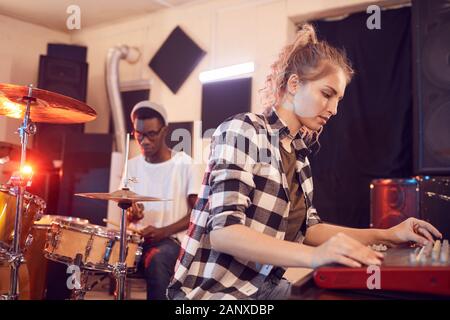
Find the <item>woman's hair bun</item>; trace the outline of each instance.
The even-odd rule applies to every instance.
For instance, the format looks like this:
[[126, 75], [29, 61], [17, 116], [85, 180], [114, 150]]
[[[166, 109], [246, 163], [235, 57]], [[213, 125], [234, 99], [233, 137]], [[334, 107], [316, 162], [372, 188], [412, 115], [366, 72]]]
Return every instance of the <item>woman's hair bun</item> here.
[[305, 47], [310, 44], [317, 44], [318, 42], [316, 32], [314, 28], [311, 24], [307, 23], [301, 25], [295, 39], [293, 49], [296, 50], [296, 49]]

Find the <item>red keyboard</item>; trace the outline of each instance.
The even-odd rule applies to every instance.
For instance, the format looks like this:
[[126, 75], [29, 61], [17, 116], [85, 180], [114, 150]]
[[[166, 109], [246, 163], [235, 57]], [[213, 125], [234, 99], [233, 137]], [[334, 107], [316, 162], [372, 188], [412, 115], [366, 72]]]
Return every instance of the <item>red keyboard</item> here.
[[408, 247], [388, 249], [385, 253], [385, 257], [382, 265], [378, 268], [374, 267], [352, 268], [337, 265], [321, 267], [314, 271], [314, 280], [317, 286], [328, 289], [377, 290], [406, 292], [450, 296], [450, 278], [449, 245], [447, 239], [442, 242], [438, 240], [435, 244], [421, 248]]

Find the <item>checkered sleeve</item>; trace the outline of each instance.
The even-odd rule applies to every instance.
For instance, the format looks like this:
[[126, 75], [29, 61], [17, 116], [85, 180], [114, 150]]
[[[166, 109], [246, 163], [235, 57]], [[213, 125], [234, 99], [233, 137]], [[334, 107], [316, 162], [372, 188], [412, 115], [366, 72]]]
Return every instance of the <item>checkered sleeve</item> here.
[[306, 223], [307, 227], [310, 227], [314, 225], [322, 222], [318, 213], [315, 207], [313, 206], [312, 206], [307, 209], [307, 218]]
[[255, 161], [253, 155], [257, 153], [257, 145], [252, 141], [256, 132], [254, 128], [249, 128], [247, 123], [238, 119], [234, 119], [227, 123], [221, 125], [214, 134], [211, 146], [211, 154], [209, 164], [210, 175], [208, 183], [210, 187], [209, 204], [210, 210], [206, 228], [207, 232], [236, 224], [245, 224], [246, 216], [245, 211], [250, 206], [253, 191], [255, 187], [252, 170]]

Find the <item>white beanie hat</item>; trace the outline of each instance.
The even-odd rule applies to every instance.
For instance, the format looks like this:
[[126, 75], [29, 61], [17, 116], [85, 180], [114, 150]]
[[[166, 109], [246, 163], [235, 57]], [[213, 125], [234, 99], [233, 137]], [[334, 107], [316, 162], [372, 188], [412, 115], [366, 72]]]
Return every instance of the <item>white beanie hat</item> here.
[[147, 108], [155, 111], [159, 113], [163, 119], [164, 121], [164, 125], [167, 125], [168, 123], [167, 117], [167, 113], [164, 107], [158, 104], [145, 100], [147, 101], [142, 101], [136, 104], [133, 108], [131, 112], [131, 119], [132, 121], [134, 117], [134, 113], [139, 109], [143, 108]]

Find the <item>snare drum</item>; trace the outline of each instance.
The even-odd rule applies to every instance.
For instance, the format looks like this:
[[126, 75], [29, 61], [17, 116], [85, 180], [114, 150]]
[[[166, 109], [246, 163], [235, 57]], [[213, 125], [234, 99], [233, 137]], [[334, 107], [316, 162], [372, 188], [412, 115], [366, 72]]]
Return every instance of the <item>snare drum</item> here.
[[44, 250], [48, 232], [53, 221], [65, 221], [85, 225], [89, 223], [89, 220], [72, 217], [53, 215], [44, 215], [40, 220], [35, 221], [30, 233], [32, 240], [25, 253], [25, 259], [28, 267], [30, 282], [30, 299], [35, 300], [41, 300], [45, 299], [47, 287], [47, 275], [48, 261], [45, 257]]
[[[68, 264], [74, 264], [75, 259], [78, 254], [82, 255], [83, 266], [89, 270], [111, 272], [114, 266], [119, 260], [120, 235], [118, 231], [107, 229], [103, 227], [91, 224], [81, 225], [76, 223], [63, 221], [52, 222], [51, 228], [48, 233], [45, 249], [46, 257], [51, 260]], [[142, 253], [142, 249], [141, 245], [142, 241], [139, 235], [128, 233], [127, 238], [126, 265], [129, 272], [135, 272]]]
[[[17, 197], [15, 194], [14, 189], [0, 184], [0, 245], [3, 247], [11, 247], [14, 235], [14, 227], [16, 212], [16, 205]], [[27, 238], [35, 220], [39, 220], [43, 213], [46, 207], [45, 201], [39, 197], [25, 191], [23, 202], [23, 209], [20, 240], [20, 247], [24, 247]]]

